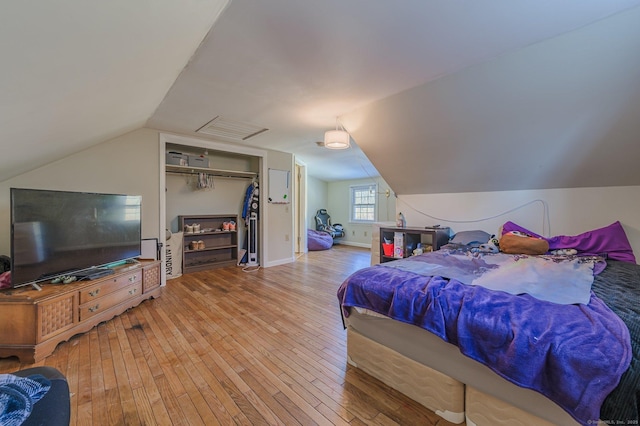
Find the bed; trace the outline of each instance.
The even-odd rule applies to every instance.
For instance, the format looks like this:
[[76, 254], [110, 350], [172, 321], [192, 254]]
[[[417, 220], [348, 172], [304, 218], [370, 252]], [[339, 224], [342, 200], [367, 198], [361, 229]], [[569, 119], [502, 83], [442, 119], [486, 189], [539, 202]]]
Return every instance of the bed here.
[[[449, 421], [470, 425], [541, 425], [638, 424], [640, 388], [640, 270], [621, 225], [617, 222], [610, 226], [572, 237], [562, 236], [546, 239], [551, 250], [570, 247], [578, 249], [577, 255], [531, 255], [482, 253], [467, 247], [449, 245], [438, 251], [363, 269], [353, 274], [339, 287], [338, 294], [347, 332], [348, 362], [409, 396]], [[543, 238], [507, 221], [502, 232], [519, 230], [534, 238]], [[569, 275], [558, 275], [558, 267], [565, 270]]]

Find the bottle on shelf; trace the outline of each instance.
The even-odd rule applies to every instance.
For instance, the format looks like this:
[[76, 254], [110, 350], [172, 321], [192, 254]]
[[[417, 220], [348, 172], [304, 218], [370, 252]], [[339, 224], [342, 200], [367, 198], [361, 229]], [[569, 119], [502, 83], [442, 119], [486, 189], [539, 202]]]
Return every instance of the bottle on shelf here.
[[404, 216], [401, 211], [400, 213], [399, 211], [396, 222], [396, 227], [401, 228], [405, 228], [406, 226], [406, 221]]

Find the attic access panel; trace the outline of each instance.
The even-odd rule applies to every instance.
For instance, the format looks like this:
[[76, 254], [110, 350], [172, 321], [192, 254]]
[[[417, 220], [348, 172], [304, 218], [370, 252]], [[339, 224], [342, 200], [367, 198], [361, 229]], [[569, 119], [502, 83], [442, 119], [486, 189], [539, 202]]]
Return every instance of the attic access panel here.
[[242, 122], [229, 120], [225, 119], [220, 116], [217, 116], [211, 120], [195, 132], [205, 134], [212, 136], [223, 138], [245, 141], [270, 129], [264, 127]]

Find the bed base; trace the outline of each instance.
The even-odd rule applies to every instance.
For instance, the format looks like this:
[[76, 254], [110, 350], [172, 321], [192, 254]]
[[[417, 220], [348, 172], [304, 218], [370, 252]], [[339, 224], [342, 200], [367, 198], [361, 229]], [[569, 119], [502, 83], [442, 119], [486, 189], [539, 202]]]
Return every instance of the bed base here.
[[546, 425], [577, 426], [577, 422], [557, 405], [537, 392], [519, 387], [505, 380], [483, 365], [462, 355], [457, 348], [425, 330], [387, 318], [377, 317], [353, 311], [346, 320], [347, 330], [347, 354], [349, 363], [413, 399], [452, 423], [461, 423], [466, 420], [468, 426], [509, 425]]
[[484, 393], [470, 386], [465, 386], [465, 393], [466, 426], [479, 426], [483, 425], [506, 426], [528, 426], [532, 425], [541, 426], [554, 426], [554, 424]]
[[348, 363], [376, 378], [414, 400], [450, 422], [458, 424], [465, 420], [464, 403], [464, 384], [408, 358], [395, 351], [373, 341], [352, 330], [348, 330], [347, 340], [348, 350]]

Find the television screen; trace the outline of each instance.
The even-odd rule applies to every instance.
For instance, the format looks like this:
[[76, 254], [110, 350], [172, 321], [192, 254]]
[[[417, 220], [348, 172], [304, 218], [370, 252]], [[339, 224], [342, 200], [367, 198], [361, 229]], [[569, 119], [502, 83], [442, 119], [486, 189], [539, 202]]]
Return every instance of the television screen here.
[[136, 257], [141, 254], [141, 196], [11, 188], [11, 269], [12, 287], [48, 279], [64, 274], [69, 275], [82, 270], [103, 266]]

